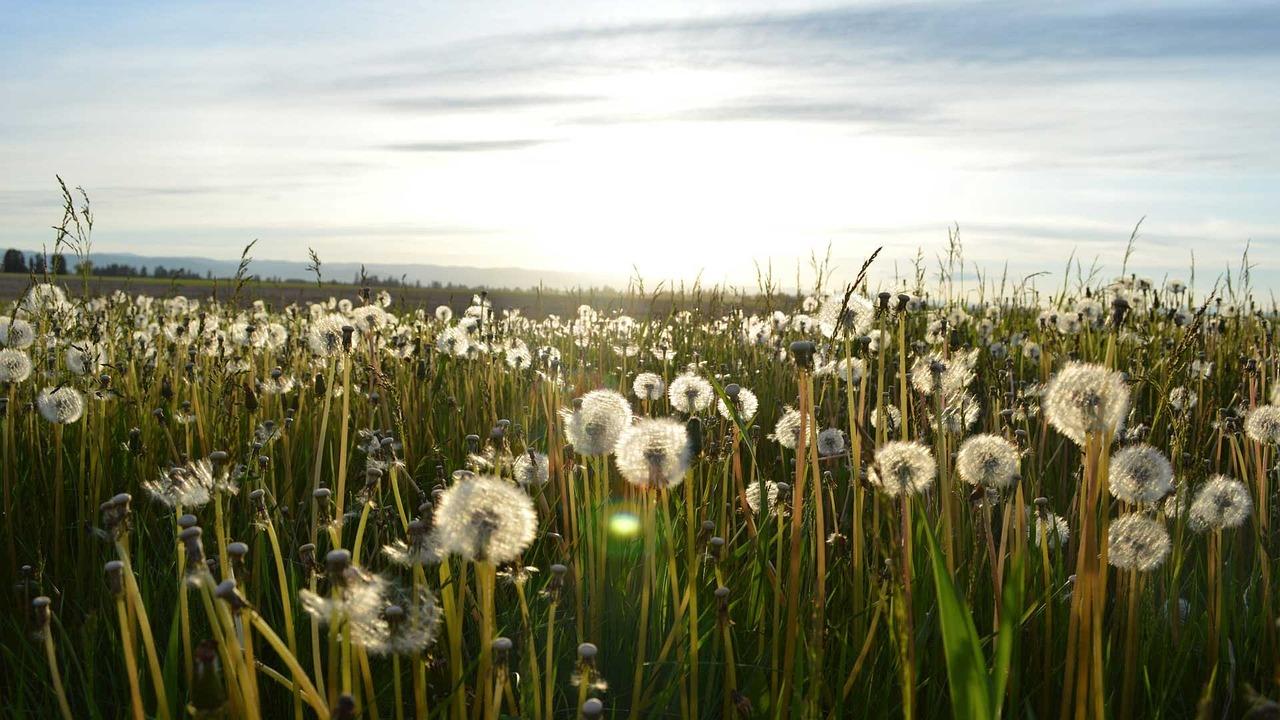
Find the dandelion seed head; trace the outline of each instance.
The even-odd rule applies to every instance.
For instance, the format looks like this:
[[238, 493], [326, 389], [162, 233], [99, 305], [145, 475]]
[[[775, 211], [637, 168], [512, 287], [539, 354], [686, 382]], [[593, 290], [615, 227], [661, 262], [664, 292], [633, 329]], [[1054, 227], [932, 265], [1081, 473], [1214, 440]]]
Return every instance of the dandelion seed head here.
[[0, 344], [10, 348], [19, 349], [29, 348], [35, 341], [35, 330], [27, 320], [6, 315], [0, 316]]
[[1274, 405], [1261, 405], [1251, 410], [1245, 415], [1244, 424], [1244, 429], [1249, 438], [1259, 443], [1270, 445], [1280, 444], [1280, 406]]
[[673, 408], [680, 412], [687, 414], [694, 414], [707, 410], [715, 394], [711, 385], [705, 378], [693, 373], [684, 373], [673, 380], [668, 389], [668, 398]]
[[546, 484], [548, 480], [548, 456], [530, 449], [516, 457], [512, 466], [513, 475], [517, 483], [526, 487], [538, 487]]
[[[795, 449], [799, 440], [802, 422], [802, 416], [798, 409], [786, 407], [777, 422], [774, 431], [768, 437], [777, 442], [783, 447], [789, 449]], [[810, 430], [813, 426], [813, 419], [811, 416], [804, 425]]]
[[1163, 498], [1173, 490], [1173, 467], [1161, 451], [1149, 445], [1138, 444], [1122, 448], [1110, 458], [1108, 478], [1110, 492], [1115, 497], [1130, 503], [1152, 503]]
[[[755, 392], [745, 388], [739, 388], [736, 397], [729, 400], [734, 403], [739, 420], [745, 423], [750, 421], [757, 413], [759, 402]], [[733, 421], [733, 414], [724, 399], [718, 399], [717, 404], [717, 409], [720, 415], [727, 420]]]
[[894, 441], [885, 444], [876, 451], [874, 464], [869, 475], [870, 482], [889, 497], [895, 497], [904, 493], [911, 494], [924, 492], [933, 484], [937, 471], [936, 462], [930, 449], [921, 443], [913, 441]]
[[[752, 480], [748, 482], [744, 493], [747, 504], [753, 514], [761, 512], [760, 501], [761, 490], [759, 481]], [[778, 484], [770, 480], [764, 480], [766, 501], [765, 508], [766, 515], [772, 515], [778, 506], [779, 490]]]
[[1197, 532], [1235, 528], [1240, 526], [1248, 519], [1252, 512], [1252, 497], [1243, 483], [1223, 475], [1216, 475], [1206, 482], [1197, 492], [1189, 509], [1189, 525]]
[[690, 449], [688, 432], [685, 424], [670, 418], [643, 419], [623, 430], [618, 439], [615, 451], [615, 459], [619, 471], [630, 484], [645, 489], [658, 489], [674, 487], [682, 482], [690, 461]]
[[1140, 513], [1132, 513], [1114, 520], [1110, 525], [1108, 536], [1108, 561], [1112, 566], [1125, 570], [1149, 572], [1159, 567], [1168, 555], [1171, 547], [1170, 538], [1163, 524]]
[[1113, 433], [1122, 427], [1129, 403], [1129, 391], [1121, 374], [1099, 365], [1073, 362], [1065, 366], [1049, 383], [1045, 390], [1044, 407], [1049, 422], [1064, 435], [1083, 447], [1089, 433]]
[[621, 433], [631, 420], [631, 408], [625, 397], [611, 390], [594, 390], [583, 396], [573, 409], [564, 408], [560, 412], [565, 436], [578, 454], [585, 456], [607, 455], [613, 450]]
[[524, 491], [506, 481], [490, 476], [476, 476], [454, 483], [441, 494], [436, 505], [433, 540], [440, 555], [456, 555], [466, 560], [485, 560], [497, 564], [515, 561], [534, 539], [537, 528], [537, 517], [532, 500]]
[[1016, 481], [1019, 471], [1019, 452], [1016, 446], [1000, 436], [989, 434], [983, 434], [968, 438], [961, 446], [956, 459], [956, 470], [964, 481], [972, 485], [1002, 490], [1011, 487]]
[[18, 383], [24, 381], [31, 375], [32, 365], [30, 358], [24, 351], [13, 348], [0, 349], [0, 383]]
[[641, 372], [635, 378], [632, 385], [633, 393], [635, 397], [642, 400], [655, 401], [659, 400], [664, 396], [666, 387], [662, 377], [653, 372]]
[[68, 386], [46, 388], [39, 393], [36, 399], [37, 409], [45, 420], [54, 424], [69, 424], [77, 422], [83, 413], [84, 407], [83, 395], [77, 390]]
[[821, 431], [818, 436], [818, 452], [820, 457], [826, 458], [841, 455], [845, 452], [845, 437], [843, 432], [837, 428], [828, 428]]

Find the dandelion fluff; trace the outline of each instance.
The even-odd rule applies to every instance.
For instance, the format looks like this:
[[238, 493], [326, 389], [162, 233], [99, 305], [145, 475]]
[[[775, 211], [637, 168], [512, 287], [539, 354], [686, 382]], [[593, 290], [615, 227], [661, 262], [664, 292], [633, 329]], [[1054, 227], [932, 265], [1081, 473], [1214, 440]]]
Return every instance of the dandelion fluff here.
[[525, 492], [508, 482], [492, 476], [475, 476], [457, 482], [441, 493], [435, 512], [434, 543], [440, 555], [456, 555], [466, 560], [486, 560], [498, 565], [516, 560], [534, 539], [537, 528], [537, 517], [532, 500]]
[[662, 377], [653, 372], [644, 372], [638, 374], [634, 380], [632, 386], [633, 393], [637, 399], [652, 401], [660, 400], [664, 396], [666, 387]]
[[1048, 420], [1056, 429], [1082, 447], [1090, 433], [1113, 433], [1122, 427], [1129, 403], [1129, 391], [1121, 374], [1099, 365], [1073, 362], [1065, 366], [1049, 383], [1045, 390], [1044, 405]]
[[7, 383], [16, 383], [24, 381], [30, 376], [32, 369], [32, 363], [27, 354], [21, 350], [9, 348], [0, 351], [0, 382]]
[[682, 482], [690, 461], [690, 450], [687, 429], [683, 423], [669, 418], [643, 419], [622, 431], [615, 449], [615, 458], [619, 472], [630, 483], [638, 487], [656, 489], [674, 487]]
[[79, 420], [84, 410], [84, 404], [83, 397], [79, 391], [68, 386], [46, 388], [39, 393], [36, 399], [36, 405], [39, 412], [48, 422], [56, 424], [70, 424]]
[[870, 482], [889, 497], [895, 497], [901, 494], [921, 493], [928, 489], [934, 481], [937, 471], [936, 462], [929, 448], [918, 442], [910, 441], [894, 441], [884, 445], [875, 453], [875, 462], [869, 475]]
[[606, 455], [613, 450], [621, 433], [631, 420], [631, 407], [623, 396], [611, 390], [596, 390], [585, 394], [575, 409], [564, 409], [560, 411], [566, 437], [577, 453], [584, 456]]
[[1173, 468], [1163, 453], [1150, 445], [1139, 444], [1125, 447], [1114, 454], [1110, 461], [1108, 478], [1110, 492], [1115, 497], [1130, 503], [1151, 503], [1162, 499], [1173, 490]]
[[1205, 483], [1196, 494], [1189, 510], [1189, 523], [1193, 530], [1200, 532], [1240, 527], [1248, 518], [1252, 511], [1252, 499], [1248, 490], [1243, 483], [1223, 475], [1216, 475]]
[[[758, 399], [754, 392], [745, 388], [740, 388], [735, 400], [737, 415], [744, 422], [751, 420], [755, 415], [758, 409]], [[717, 403], [718, 412], [724, 419], [732, 421], [733, 415], [724, 399], [719, 399]]]
[[972, 485], [1002, 490], [1011, 487], [1016, 481], [1019, 470], [1019, 451], [1013, 444], [1001, 437], [991, 434], [984, 434], [971, 437], [962, 444], [956, 458], [956, 468], [962, 480]]
[[1246, 414], [1244, 422], [1244, 429], [1249, 438], [1259, 443], [1271, 445], [1280, 444], [1280, 406], [1274, 405], [1261, 405], [1251, 410]]
[[1108, 534], [1108, 561], [1112, 566], [1125, 570], [1148, 572], [1158, 568], [1169, 554], [1171, 545], [1168, 533], [1161, 523], [1140, 513], [1131, 513], [1117, 519], [1111, 523]]
[[710, 383], [705, 379], [693, 373], [686, 373], [679, 376], [671, 382], [668, 392], [668, 397], [674, 409], [687, 414], [693, 414], [706, 410], [709, 406], [714, 395], [714, 391]]

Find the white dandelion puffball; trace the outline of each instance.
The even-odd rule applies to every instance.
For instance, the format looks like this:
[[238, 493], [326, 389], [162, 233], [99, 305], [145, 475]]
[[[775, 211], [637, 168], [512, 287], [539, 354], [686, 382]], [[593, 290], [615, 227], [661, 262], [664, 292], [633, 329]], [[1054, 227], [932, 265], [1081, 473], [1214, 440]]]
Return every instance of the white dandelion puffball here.
[[632, 386], [633, 393], [637, 399], [652, 401], [660, 400], [665, 394], [666, 386], [661, 376], [651, 372], [644, 372], [638, 374], [634, 380]]
[[623, 396], [611, 390], [595, 390], [582, 397], [572, 410], [564, 408], [560, 411], [566, 437], [577, 453], [584, 456], [606, 455], [613, 450], [620, 434], [631, 421], [631, 407]]
[[[744, 494], [747, 504], [753, 514], [760, 512], [760, 481], [752, 480], [747, 483]], [[770, 516], [775, 511], [778, 501], [779, 490], [778, 484], [770, 480], [764, 481], [766, 498], [765, 513]]]
[[842, 382], [853, 384], [859, 383], [865, 374], [865, 362], [858, 358], [843, 358], [836, 361], [825, 364], [815, 372], [815, 376], [833, 376]]
[[1149, 445], [1139, 444], [1126, 447], [1113, 454], [1109, 467], [1109, 490], [1114, 497], [1130, 503], [1151, 503], [1161, 499], [1173, 491], [1173, 469], [1169, 461], [1161, 451]]
[[1043, 401], [1047, 418], [1056, 429], [1082, 447], [1090, 433], [1113, 433], [1122, 427], [1129, 403], [1129, 390], [1121, 374], [1099, 365], [1076, 362], [1068, 364], [1052, 378], [1046, 388]]
[[440, 353], [457, 357], [466, 356], [471, 347], [470, 337], [465, 327], [461, 325], [457, 325], [447, 328], [436, 337], [436, 348]]
[[1248, 490], [1243, 483], [1223, 475], [1216, 475], [1205, 483], [1196, 494], [1189, 510], [1189, 523], [1193, 530], [1200, 532], [1240, 527], [1252, 513], [1252, 499]]
[[176, 467], [161, 473], [158, 479], [144, 481], [141, 486], [158, 502], [170, 508], [197, 509], [207, 504], [211, 499], [215, 484], [211, 461], [202, 458], [185, 466]]
[[928, 489], [934, 481], [937, 471], [936, 462], [929, 448], [918, 442], [912, 441], [892, 441], [883, 446], [875, 453], [875, 461], [869, 476], [870, 482], [891, 498], [901, 494], [921, 493]]
[[1261, 405], [1251, 410], [1246, 414], [1244, 422], [1244, 429], [1249, 438], [1259, 443], [1266, 444], [1280, 444], [1280, 406], [1274, 405]]
[[89, 341], [82, 341], [73, 343], [67, 347], [65, 354], [67, 368], [74, 374], [79, 376], [92, 375], [97, 375], [108, 362], [105, 348], [101, 344]]
[[384, 577], [353, 566], [345, 569], [335, 587], [333, 597], [324, 597], [304, 588], [299, 593], [299, 600], [304, 610], [319, 624], [342, 623], [349, 632], [351, 643], [380, 655], [389, 637], [389, 629], [384, 612], [389, 603], [390, 581]]
[[316, 356], [326, 358], [341, 352], [343, 348], [343, 327], [346, 323], [342, 316], [332, 315], [317, 320], [311, 323], [308, 328], [307, 335], [308, 346]]
[[1050, 548], [1062, 548], [1070, 541], [1070, 530], [1067, 521], [1057, 514], [1047, 510], [1037, 511], [1028, 509], [1035, 517], [1034, 528], [1028, 525], [1027, 532], [1031, 535], [1035, 545], [1039, 547], [1043, 538]]
[[0, 351], [0, 382], [7, 383], [16, 383], [24, 381], [30, 376], [32, 369], [31, 359], [21, 350], [8, 348]]
[[[758, 409], [758, 399], [754, 392], [745, 388], [739, 388], [737, 396], [733, 401], [736, 405], [737, 416], [744, 423], [749, 421], [755, 416]], [[727, 420], [733, 421], [733, 414], [724, 399], [718, 399], [717, 408], [720, 415]]]
[[983, 434], [971, 437], [962, 444], [956, 458], [956, 469], [962, 480], [972, 485], [1002, 490], [1013, 486], [1018, 477], [1020, 454], [1017, 447], [1002, 437], [991, 434]]
[[1140, 513], [1131, 513], [1117, 519], [1111, 523], [1108, 534], [1108, 564], [1121, 569], [1135, 571], [1148, 572], [1158, 568], [1169, 554], [1171, 545], [1168, 533], [1161, 523]]
[[928, 395], [939, 391], [946, 395], [952, 395], [965, 390], [972, 382], [975, 376], [974, 368], [978, 355], [977, 349], [964, 352], [958, 352], [945, 359], [939, 353], [918, 357], [910, 370], [910, 380], [913, 387], [922, 394]]
[[71, 424], [80, 419], [84, 409], [83, 397], [79, 391], [68, 386], [46, 388], [39, 393], [36, 400], [37, 409], [47, 422], [57, 424]]
[[1198, 402], [1198, 397], [1195, 391], [1185, 387], [1178, 387], [1171, 390], [1168, 397], [1169, 405], [1176, 411], [1187, 411], [1195, 408]]
[[448, 305], [440, 305], [435, 309], [434, 314], [437, 320], [446, 323], [450, 322], [453, 317], [453, 311]]
[[514, 459], [512, 468], [515, 481], [526, 488], [544, 485], [548, 482], [548, 456], [533, 450], [529, 450]]
[[690, 462], [690, 450], [687, 429], [683, 423], [669, 418], [643, 419], [622, 431], [615, 448], [615, 460], [619, 471], [628, 482], [640, 488], [659, 489], [677, 486], [682, 482]]
[[828, 428], [821, 431], [818, 436], [818, 452], [820, 457], [827, 458], [842, 455], [845, 451], [845, 437], [843, 432], [837, 428]]
[[686, 373], [679, 376], [672, 381], [668, 390], [668, 396], [673, 408], [686, 414], [693, 414], [706, 410], [710, 405], [715, 393], [710, 383], [705, 379], [693, 373]]
[[35, 342], [35, 332], [31, 324], [22, 318], [12, 318], [5, 314], [0, 319], [0, 344], [10, 348], [23, 349], [30, 347]]
[[[787, 407], [777, 422], [774, 431], [768, 437], [777, 442], [783, 447], [789, 449], [795, 449], [798, 443], [801, 431], [802, 417], [798, 409]], [[806, 429], [811, 433], [813, 426], [813, 420], [811, 416], [805, 424]]]
[[824, 335], [830, 337], [835, 333], [838, 323], [842, 336], [858, 337], [865, 334], [870, 330], [875, 318], [875, 306], [869, 299], [857, 293], [851, 293], [846, 301], [844, 295], [833, 295], [826, 297], [818, 308], [814, 317]]
[[537, 528], [537, 517], [533, 502], [528, 494], [506, 481], [490, 476], [475, 476], [457, 482], [441, 493], [433, 515], [435, 523], [433, 531], [434, 543], [439, 555], [456, 555], [467, 560], [481, 560], [499, 564], [515, 561], [534, 539]]

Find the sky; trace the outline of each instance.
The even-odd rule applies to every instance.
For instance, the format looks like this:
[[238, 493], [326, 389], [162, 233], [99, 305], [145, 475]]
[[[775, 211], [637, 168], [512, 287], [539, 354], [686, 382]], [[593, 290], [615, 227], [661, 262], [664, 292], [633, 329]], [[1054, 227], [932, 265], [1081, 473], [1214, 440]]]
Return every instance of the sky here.
[[1153, 277], [1209, 278], [1238, 263], [1247, 243], [1258, 281], [1280, 286], [1280, 5], [1275, 3], [1119, 2], [1094, 3], [710, 1], [383, 2], [35, 3], [0, 0], [0, 246], [36, 249], [51, 242], [61, 209], [55, 174], [88, 190], [97, 211], [96, 250], [232, 258], [254, 237], [261, 258], [306, 260], [308, 247], [330, 260], [573, 270], [746, 284], [768, 264], [785, 277], [828, 246], [840, 273], [853, 274], [873, 248], [885, 246], [876, 270], [907, 274], [918, 253], [932, 270], [952, 228], [959, 227], [966, 262], [995, 275], [1046, 271], [1059, 282], [1070, 255], [1117, 274], [1134, 224], [1145, 217], [1130, 267]]

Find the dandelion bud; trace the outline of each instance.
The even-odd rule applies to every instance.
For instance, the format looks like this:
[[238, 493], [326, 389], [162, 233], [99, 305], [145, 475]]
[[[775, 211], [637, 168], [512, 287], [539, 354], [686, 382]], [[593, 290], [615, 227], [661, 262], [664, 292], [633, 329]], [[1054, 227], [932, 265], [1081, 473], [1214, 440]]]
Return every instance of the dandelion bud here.
[[598, 718], [603, 716], [604, 712], [604, 705], [598, 698], [589, 698], [583, 704], [581, 708], [581, 714], [583, 718]]
[[51, 604], [50, 598], [46, 596], [39, 596], [32, 600], [32, 619], [37, 633], [41, 633], [47, 628], [51, 614], [50, 608]]
[[227, 552], [231, 560], [234, 574], [243, 576], [245, 573], [244, 563], [250, 549], [246, 543], [237, 541], [227, 544]]
[[509, 654], [513, 647], [513, 643], [508, 637], [498, 637], [493, 641], [491, 646], [494, 656], [494, 662], [497, 667], [504, 667], [507, 663]]
[[336, 706], [332, 709], [331, 718], [334, 720], [353, 720], [357, 717], [355, 700], [351, 695], [345, 694], [339, 697]]
[[314, 394], [318, 397], [324, 397], [327, 389], [326, 384], [326, 380], [323, 374], [317, 373], [314, 377]]
[[193, 571], [204, 563], [204, 557], [202, 542], [202, 530], [199, 526], [193, 525], [182, 530], [179, 534], [179, 539], [184, 545], [188, 568]]
[[298, 552], [300, 563], [310, 572], [316, 567], [316, 545], [312, 543], [307, 543], [299, 547]]
[[708, 546], [708, 555], [716, 562], [720, 561], [725, 543], [725, 539], [717, 536], [709, 539]]
[[467, 447], [469, 453], [477, 453], [479, 449], [479, 436], [475, 434], [468, 434], [465, 439]]
[[128, 437], [128, 448], [131, 455], [139, 456], [143, 453], [143, 449], [141, 437], [141, 429], [134, 427], [129, 430]]
[[897, 294], [897, 312], [901, 313], [907, 311], [911, 304], [912, 299], [910, 295], [903, 293]]
[[331, 581], [337, 581], [346, 570], [350, 567], [352, 558], [350, 551], [343, 549], [330, 550], [326, 555], [325, 564], [330, 577]]
[[376, 488], [380, 481], [383, 475], [382, 470], [376, 467], [366, 468], [365, 474], [366, 476], [365, 489], [370, 490]]
[[806, 341], [802, 340], [792, 342], [790, 346], [790, 350], [795, 360], [797, 366], [805, 370], [809, 370], [813, 369], [813, 358], [816, 348], [815, 344], [811, 341]]
[[215, 597], [227, 602], [233, 612], [237, 612], [247, 607], [247, 603], [237, 590], [237, 582], [233, 579], [226, 579], [219, 583], [214, 590]]
[[355, 328], [349, 325], [345, 325], [341, 327], [342, 337], [342, 344], [344, 352], [350, 352], [352, 347], [352, 340]]
[[882, 292], [878, 293], [877, 297], [879, 301], [879, 308], [884, 311], [888, 311], [890, 308], [889, 304], [892, 297], [892, 293], [883, 290]]
[[117, 559], [106, 563], [103, 568], [107, 584], [109, 589], [114, 595], [119, 596], [123, 595], [124, 591], [123, 574], [123, 563]]
[[209, 454], [208, 460], [212, 463], [216, 469], [226, 464], [229, 458], [229, 454], [225, 451], [215, 451]]
[[326, 505], [331, 498], [332, 492], [329, 488], [321, 487], [313, 491], [313, 499], [322, 506]]
[[714, 531], [716, 526], [714, 522], [710, 520], [706, 520], [701, 523], [701, 533], [703, 537], [709, 537]]
[[724, 387], [725, 394], [731, 401], [736, 401], [742, 388], [737, 383], [730, 383]]
[[577, 652], [580, 664], [585, 665], [590, 667], [594, 667], [596, 657], [598, 654], [598, 647], [590, 642], [585, 642], [578, 645]]
[[1122, 324], [1130, 308], [1128, 301], [1121, 297], [1116, 297], [1112, 303], [1112, 323], [1114, 327], [1118, 329]]

